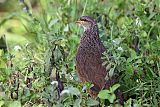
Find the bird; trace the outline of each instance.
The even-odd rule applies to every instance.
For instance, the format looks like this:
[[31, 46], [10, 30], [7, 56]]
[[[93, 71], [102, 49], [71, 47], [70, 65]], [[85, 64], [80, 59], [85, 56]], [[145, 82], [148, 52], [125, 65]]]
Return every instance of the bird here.
[[103, 89], [107, 89], [115, 83], [115, 79], [104, 80], [106, 79], [104, 78], [108, 75], [108, 71], [107, 73], [105, 66], [102, 66], [103, 61], [101, 57], [103, 56], [103, 52], [107, 51], [106, 50], [99, 36], [99, 33], [97, 24], [92, 17], [88, 16], [82, 16], [75, 22], [79, 25], [82, 26], [84, 30], [80, 40], [80, 44], [77, 50], [76, 59], [76, 69], [79, 79], [83, 82], [88, 82], [94, 85], [94, 86], [90, 88], [90, 95], [92, 98], [96, 98], [98, 93]]

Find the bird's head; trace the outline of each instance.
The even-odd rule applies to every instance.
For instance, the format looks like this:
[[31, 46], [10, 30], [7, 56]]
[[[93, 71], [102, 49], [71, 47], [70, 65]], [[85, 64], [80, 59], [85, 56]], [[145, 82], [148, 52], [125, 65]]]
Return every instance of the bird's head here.
[[84, 31], [88, 30], [86, 29], [91, 29], [92, 27], [92, 26], [96, 25], [96, 23], [91, 17], [87, 16], [82, 16], [75, 22], [84, 28]]

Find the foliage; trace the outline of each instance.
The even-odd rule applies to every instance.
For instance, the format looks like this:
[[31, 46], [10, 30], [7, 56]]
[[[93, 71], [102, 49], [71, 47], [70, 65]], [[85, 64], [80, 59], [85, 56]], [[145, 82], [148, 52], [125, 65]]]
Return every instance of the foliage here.
[[[99, 96], [101, 105], [105, 104], [104, 99], [108, 99], [110, 107], [115, 106], [119, 107], [121, 104], [117, 104], [114, 92], [118, 89], [122, 90], [124, 101], [124, 106], [126, 107], [130, 106], [141, 107], [145, 106], [147, 107], [152, 106], [156, 107], [160, 106], [160, 56], [160, 25], [159, 27], [160, 19], [160, 0], [136, 0], [137, 1], [129, 0], [91, 0], [93, 1], [85, 0], [40, 0], [35, 2], [30, 0], [30, 1], [19, 0], [20, 5], [16, 2], [12, 4], [18, 9], [14, 9], [0, 20], [0, 25], [3, 30], [5, 35], [14, 35], [18, 42], [19, 37], [18, 35], [25, 38], [25, 40], [22, 44], [12, 40], [8, 41], [8, 52], [0, 51], [0, 106], [4, 107], [7, 106], [13, 106], [17, 107], [24, 106], [32, 106], [67, 107], [74, 106], [72, 107], [90, 106], [99, 105], [98, 101], [88, 97], [88, 92], [84, 92], [75, 71], [75, 55], [82, 31], [74, 22], [82, 15], [88, 15], [93, 17], [97, 21], [101, 39], [107, 50], [102, 58], [104, 60], [103, 64], [109, 72], [109, 77], [105, 78], [118, 77], [117, 80], [118, 84], [114, 85], [108, 89], [100, 91]], [[18, 25], [18, 29], [13, 28], [16, 22]], [[60, 78], [56, 78], [57, 73], [59, 73]], [[91, 85], [85, 84], [88, 89]], [[58, 87], [60, 83], [61, 88]]]
[[113, 86], [108, 89], [110, 90], [104, 89], [106, 90], [101, 90], [98, 95], [99, 98], [101, 99], [105, 99], [109, 100], [110, 103], [114, 103], [114, 100], [116, 100], [116, 97], [114, 93], [118, 88], [119, 87], [121, 86], [118, 84], [117, 84], [113, 85]]

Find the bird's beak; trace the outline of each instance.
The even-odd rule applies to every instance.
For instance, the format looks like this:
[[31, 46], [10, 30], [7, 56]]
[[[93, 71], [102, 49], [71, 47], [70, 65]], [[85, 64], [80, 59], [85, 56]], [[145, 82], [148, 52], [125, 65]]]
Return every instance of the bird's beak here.
[[82, 21], [81, 20], [77, 20], [76, 22], [77, 24], [81, 24]]

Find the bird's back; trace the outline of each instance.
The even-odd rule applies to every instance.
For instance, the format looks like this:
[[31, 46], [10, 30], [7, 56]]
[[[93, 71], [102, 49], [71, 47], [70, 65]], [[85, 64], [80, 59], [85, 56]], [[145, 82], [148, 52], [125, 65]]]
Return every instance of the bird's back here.
[[82, 38], [81, 39], [80, 46], [79, 46], [76, 58], [76, 66], [80, 79], [84, 82], [89, 82], [93, 83], [97, 90], [103, 89], [101, 88], [104, 87], [105, 83], [106, 83], [105, 78], [105, 77], [107, 73], [105, 67], [103, 66], [102, 65], [103, 62], [101, 58], [102, 57], [102, 53], [106, 50], [105, 49], [101, 41], [100, 40], [99, 35], [97, 35], [93, 32], [84, 32], [84, 34]]

